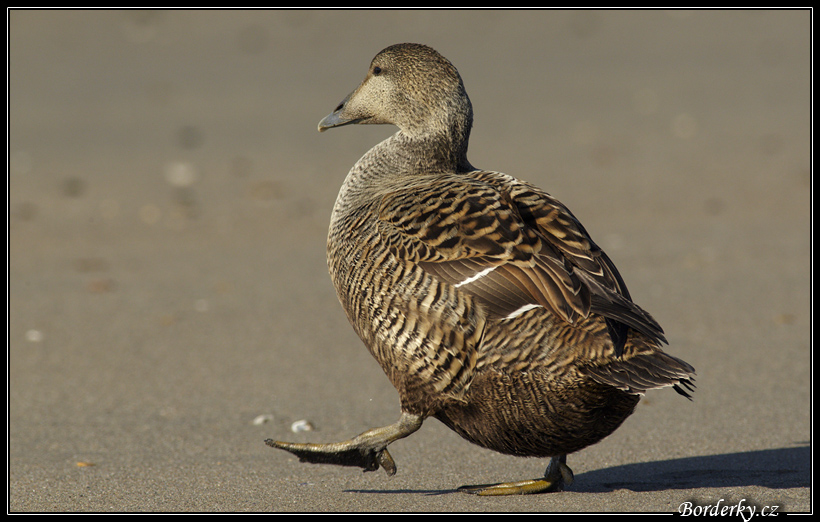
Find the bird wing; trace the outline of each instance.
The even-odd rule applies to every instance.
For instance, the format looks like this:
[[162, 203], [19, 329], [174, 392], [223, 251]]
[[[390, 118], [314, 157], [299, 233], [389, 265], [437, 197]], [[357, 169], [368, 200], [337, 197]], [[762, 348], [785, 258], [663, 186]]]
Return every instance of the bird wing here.
[[419, 265], [430, 274], [471, 294], [483, 304], [489, 313], [507, 319], [535, 307], [544, 307], [572, 325], [593, 313], [605, 317], [617, 353], [621, 353], [629, 327], [640, 331], [656, 342], [665, 342], [662, 329], [649, 314], [633, 303], [617, 270], [606, 254], [593, 242], [584, 228], [567, 208], [550, 195], [531, 185], [499, 173], [478, 170], [468, 175], [435, 176], [426, 183], [415, 183], [412, 191], [394, 191], [382, 197], [379, 212], [379, 236], [396, 256]]

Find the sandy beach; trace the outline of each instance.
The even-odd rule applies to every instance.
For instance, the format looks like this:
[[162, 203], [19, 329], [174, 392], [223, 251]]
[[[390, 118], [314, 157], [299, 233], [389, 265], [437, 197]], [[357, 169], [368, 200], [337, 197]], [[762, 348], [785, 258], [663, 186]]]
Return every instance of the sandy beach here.
[[[10, 10], [9, 20], [8, 512], [677, 512], [687, 507], [738, 506], [781, 512], [811, 512], [811, 11], [751, 11], [104, 11]], [[325, 247], [330, 211], [346, 172], [369, 148], [396, 130], [386, 126], [351, 126], [319, 134], [315, 125], [361, 82], [371, 58], [383, 47], [408, 40], [435, 47], [458, 67], [476, 112], [469, 157], [476, 167], [505, 172], [542, 187], [566, 204], [618, 266], [637, 304], [651, 312], [667, 332], [668, 351], [697, 367], [697, 390], [691, 403], [668, 389], [651, 392], [613, 436], [568, 458], [577, 480], [565, 493], [484, 499], [453, 491], [459, 486], [541, 476], [548, 461], [505, 456], [471, 445], [432, 418], [413, 436], [390, 446], [399, 473], [310, 465], [264, 444], [264, 439], [333, 442], [394, 422], [400, 414], [397, 394], [347, 322], [327, 274]]]

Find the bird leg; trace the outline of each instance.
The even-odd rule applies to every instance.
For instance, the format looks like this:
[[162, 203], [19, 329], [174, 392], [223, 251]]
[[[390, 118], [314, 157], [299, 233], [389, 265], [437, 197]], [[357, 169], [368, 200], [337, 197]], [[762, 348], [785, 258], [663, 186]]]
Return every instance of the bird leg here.
[[344, 442], [321, 444], [280, 442], [269, 439], [264, 442], [270, 446], [288, 451], [296, 456], [303, 462], [360, 467], [367, 471], [375, 471], [381, 466], [391, 476], [395, 474], [397, 469], [395, 463], [387, 450], [389, 444], [399, 439], [406, 437], [419, 429], [424, 421], [421, 417], [403, 412], [399, 420], [395, 423], [384, 427], [372, 429]]
[[542, 493], [547, 492], [561, 491], [575, 479], [573, 473], [566, 463], [566, 455], [560, 455], [551, 459], [543, 478], [516, 482], [487, 485], [461, 486], [458, 491], [484, 496], [517, 495]]

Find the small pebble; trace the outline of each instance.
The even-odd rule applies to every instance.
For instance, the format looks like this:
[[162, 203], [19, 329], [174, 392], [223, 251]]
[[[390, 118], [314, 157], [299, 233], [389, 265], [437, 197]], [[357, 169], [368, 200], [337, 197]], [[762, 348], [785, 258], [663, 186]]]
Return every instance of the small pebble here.
[[304, 420], [299, 420], [292, 423], [291, 428], [291, 432], [297, 433], [307, 431], [313, 431], [314, 427], [310, 421]]
[[254, 418], [252, 422], [253, 425], [260, 425], [268, 423], [273, 421], [274, 417], [270, 414], [261, 414]]
[[26, 332], [25, 337], [28, 342], [41, 342], [43, 339], [43, 334], [40, 330], [31, 329]]
[[184, 161], [173, 161], [166, 164], [165, 173], [166, 181], [171, 185], [177, 187], [189, 187], [197, 181], [198, 177], [198, 173], [196, 167], [191, 163]]

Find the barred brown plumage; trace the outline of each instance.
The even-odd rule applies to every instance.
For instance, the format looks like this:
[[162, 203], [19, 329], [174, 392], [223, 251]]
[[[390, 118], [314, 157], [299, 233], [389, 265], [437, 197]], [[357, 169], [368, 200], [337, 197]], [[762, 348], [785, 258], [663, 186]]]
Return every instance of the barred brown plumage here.
[[517, 483], [467, 487], [462, 490], [485, 495], [532, 493], [562, 489], [573, 477], [565, 456], [595, 443], [613, 432], [633, 411], [641, 395], [651, 389], [670, 386], [688, 398], [695, 370], [687, 363], [663, 352], [664, 332], [651, 315], [635, 304], [614, 265], [565, 205], [537, 187], [502, 173], [475, 169], [466, 158], [473, 109], [456, 68], [435, 50], [419, 44], [400, 44], [386, 48], [374, 58], [364, 82], [318, 125], [320, 130], [350, 124], [394, 123], [399, 131], [367, 152], [351, 169], [342, 186], [333, 211], [328, 237], [328, 262], [331, 279], [352, 325], [399, 393], [402, 415], [398, 423], [366, 432], [348, 441], [332, 444], [303, 444], [267, 441], [269, 445], [292, 452], [304, 461], [386, 469], [391, 475], [396, 469], [386, 445], [417, 430], [424, 419], [434, 416], [469, 441], [505, 454], [552, 458], [544, 478]]

